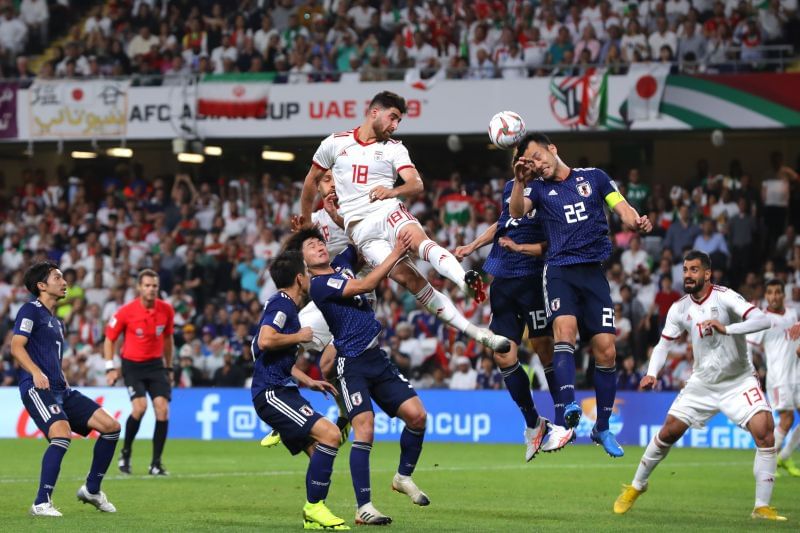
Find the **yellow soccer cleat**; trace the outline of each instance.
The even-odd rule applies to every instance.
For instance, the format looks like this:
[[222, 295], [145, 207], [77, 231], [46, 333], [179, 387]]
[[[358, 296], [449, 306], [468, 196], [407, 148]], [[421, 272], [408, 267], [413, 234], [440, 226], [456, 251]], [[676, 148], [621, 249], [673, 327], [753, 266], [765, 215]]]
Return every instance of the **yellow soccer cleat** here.
[[614, 514], [623, 514], [629, 511], [639, 496], [645, 492], [648, 489], [638, 490], [631, 485], [623, 484], [623, 490], [614, 503]]
[[273, 431], [262, 439], [260, 443], [260, 446], [270, 448], [276, 446], [281, 443], [281, 436], [277, 431], [273, 430]]
[[800, 477], [800, 469], [795, 464], [791, 456], [789, 459], [783, 460], [779, 458], [777, 464], [778, 467], [787, 470], [788, 474], [793, 477]]
[[788, 519], [786, 517], [778, 515], [777, 509], [772, 506], [762, 506], [754, 509], [751, 514], [751, 518], [758, 519], [770, 520], [779, 521], [785, 521]]
[[350, 527], [346, 525], [344, 520], [334, 515], [327, 507], [322, 500], [313, 504], [306, 502], [303, 508], [304, 524], [304, 529], [319, 530], [334, 530], [338, 531], [345, 530], [350, 530]]

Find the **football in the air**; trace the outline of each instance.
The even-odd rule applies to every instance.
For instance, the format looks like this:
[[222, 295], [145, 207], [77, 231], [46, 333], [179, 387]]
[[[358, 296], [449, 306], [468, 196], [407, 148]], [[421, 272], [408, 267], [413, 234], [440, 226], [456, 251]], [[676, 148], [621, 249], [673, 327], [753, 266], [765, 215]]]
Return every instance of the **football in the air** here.
[[514, 147], [526, 133], [526, 128], [523, 120], [518, 113], [510, 111], [501, 111], [493, 116], [489, 123], [488, 132], [491, 142], [500, 149], [508, 149]]

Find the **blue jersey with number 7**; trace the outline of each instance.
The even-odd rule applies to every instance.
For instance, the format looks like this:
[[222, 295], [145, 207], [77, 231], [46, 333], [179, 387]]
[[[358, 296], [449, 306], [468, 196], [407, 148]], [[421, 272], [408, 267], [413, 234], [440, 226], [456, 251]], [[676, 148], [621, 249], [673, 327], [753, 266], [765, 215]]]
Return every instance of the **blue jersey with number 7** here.
[[[37, 299], [26, 303], [20, 308], [15, 319], [14, 334], [26, 337], [28, 341], [25, 347], [31, 359], [48, 379], [51, 391], [60, 392], [66, 390], [67, 386], [62, 369], [62, 351], [64, 343], [63, 323], [56, 317]], [[32, 375], [20, 366], [18, 373], [20, 391], [24, 392], [34, 386]]]
[[563, 182], [540, 179], [533, 181], [526, 190], [527, 195], [541, 220], [547, 235], [548, 247], [546, 258], [548, 264], [562, 266], [602, 262], [609, 259], [612, 249], [608, 234], [609, 229], [604, 206], [613, 207], [624, 199], [620, 194], [615, 184], [604, 171], [594, 168], [574, 168]]

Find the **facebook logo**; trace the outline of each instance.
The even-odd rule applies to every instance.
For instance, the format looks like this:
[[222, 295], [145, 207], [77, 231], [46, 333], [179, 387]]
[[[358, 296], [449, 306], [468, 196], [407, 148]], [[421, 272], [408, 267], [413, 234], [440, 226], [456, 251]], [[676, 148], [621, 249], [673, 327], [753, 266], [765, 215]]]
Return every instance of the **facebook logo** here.
[[201, 410], [196, 412], [195, 418], [197, 422], [201, 424], [201, 439], [205, 440], [209, 440], [213, 439], [213, 424], [219, 421], [220, 413], [213, 408], [220, 403], [220, 395], [215, 393], [213, 394], [208, 394], [203, 398]]

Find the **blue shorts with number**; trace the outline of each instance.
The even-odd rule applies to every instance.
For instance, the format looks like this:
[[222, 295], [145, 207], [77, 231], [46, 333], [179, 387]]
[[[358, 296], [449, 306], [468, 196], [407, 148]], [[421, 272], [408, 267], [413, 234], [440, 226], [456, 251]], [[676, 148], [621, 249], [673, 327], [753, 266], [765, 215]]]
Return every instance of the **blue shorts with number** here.
[[315, 411], [300, 393], [297, 387], [273, 387], [259, 393], [252, 399], [257, 415], [281, 435], [281, 440], [293, 456], [303, 451], [312, 441], [310, 433], [313, 426], [323, 415]]
[[371, 399], [390, 417], [395, 417], [401, 404], [407, 400], [418, 395], [413, 387], [390, 360], [386, 353], [378, 348], [373, 348], [367, 350], [357, 357], [337, 357], [336, 364], [337, 376], [340, 382], [342, 398], [347, 410], [348, 416], [351, 420], [360, 413], [373, 410]]
[[581, 337], [587, 340], [599, 333], [616, 333], [614, 322], [614, 310], [609, 288], [604, 269], [600, 263], [592, 263], [566, 266], [545, 265], [543, 284], [548, 321], [552, 322], [557, 316], [574, 316], [577, 320]]
[[547, 323], [542, 284], [542, 274], [538, 274], [517, 278], [496, 278], [491, 282], [489, 298], [492, 315], [489, 328], [492, 332], [507, 337], [518, 345], [521, 343], [524, 330], [527, 325], [529, 338], [552, 336], [552, 327]]
[[47, 437], [52, 424], [62, 420], [68, 422], [72, 431], [86, 437], [91, 431], [88, 425], [91, 416], [101, 407], [98, 403], [75, 390], [69, 389], [62, 391], [53, 391], [49, 389], [40, 389], [32, 387], [25, 391], [21, 391], [21, 399], [26, 409], [40, 431]]

